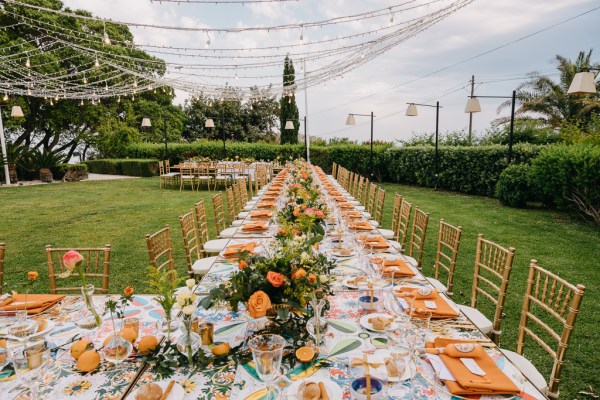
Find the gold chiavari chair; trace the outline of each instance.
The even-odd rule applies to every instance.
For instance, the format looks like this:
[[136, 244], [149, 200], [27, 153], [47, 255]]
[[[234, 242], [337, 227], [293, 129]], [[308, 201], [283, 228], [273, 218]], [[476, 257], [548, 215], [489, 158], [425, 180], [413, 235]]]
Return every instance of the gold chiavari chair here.
[[164, 175], [167, 177], [171, 178], [171, 181], [168, 183], [172, 183], [174, 185], [180, 184], [179, 183], [180, 172], [173, 172], [172, 173], [169, 159], [165, 159], [167, 160], [164, 160]]
[[[434, 278], [427, 278], [432, 285], [439, 293], [444, 293], [451, 298], [453, 295], [453, 286], [454, 274], [462, 230], [461, 226], [456, 227], [445, 222], [445, 220], [441, 218], [440, 223], [434, 268]], [[443, 270], [447, 277], [446, 286], [440, 280], [440, 270]]]
[[364, 198], [364, 194], [365, 178], [361, 176], [360, 175], [358, 182], [356, 186], [355, 193], [351, 195], [353, 196], [356, 203], [354, 204], [362, 205]]
[[413, 223], [409, 243], [409, 247], [408, 256], [414, 258], [417, 268], [421, 269], [422, 261], [423, 249], [425, 241], [429, 217], [429, 214], [424, 212], [417, 207], [415, 209]]
[[361, 178], [361, 177], [357, 172], [354, 176], [349, 193], [351, 196], [355, 198], [357, 195], [357, 193], [359, 182]]
[[[516, 352], [503, 350], [504, 355], [516, 365], [537, 388], [551, 399], [558, 399], [560, 378], [566, 354], [583, 298], [586, 289], [584, 285], [573, 285], [555, 274], [539, 267], [536, 260], [531, 260], [518, 334]], [[552, 357], [553, 363], [548, 382], [535, 366], [523, 356], [527, 335]]]
[[182, 166], [180, 169], [181, 174], [179, 178], [180, 180], [180, 191], [182, 191], [185, 187], [186, 183], [190, 184], [192, 190], [194, 190], [194, 186], [196, 179], [196, 177], [194, 173], [194, 168], [187, 166]]
[[395, 193], [392, 211], [391, 224], [391, 229], [384, 229], [382, 228], [378, 229], [379, 233], [386, 239], [395, 239], [395, 232], [397, 231], [399, 223], [399, 217], [403, 196], [398, 193]]
[[165, 227], [154, 233], [146, 235], [146, 241], [150, 263], [150, 265], [160, 270], [167, 268], [170, 272], [174, 271], [174, 262], [170, 230], [170, 225], [167, 224]]
[[217, 257], [213, 257], [201, 258], [201, 244], [199, 239], [195, 221], [194, 211], [193, 210], [179, 217], [186, 254], [186, 258], [188, 266], [188, 274], [191, 276], [198, 275], [202, 276], [206, 274], [214, 262], [216, 261]]
[[198, 239], [202, 247], [201, 249], [201, 253], [203, 257], [210, 253], [219, 253], [225, 248], [229, 240], [230, 239], [220, 239], [210, 240], [208, 226], [206, 211], [203, 198], [197, 203], [195, 205], [195, 212], [197, 233]]
[[332, 167], [332, 171], [331, 175], [335, 180], [337, 177], [337, 171], [338, 167], [337, 163], [333, 162]]
[[84, 274], [88, 282], [94, 285], [94, 293], [99, 294], [107, 294], [109, 290], [110, 264], [110, 256], [111, 248], [108, 244], [101, 248], [54, 248], [50, 245], [46, 245], [46, 256], [49, 274], [50, 291], [52, 294], [67, 293], [81, 293], [81, 283], [79, 279], [75, 277], [72, 279], [60, 279], [61, 283], [71, 282], [74, 286], [58, 287], [56, 277], [67, 271], [63, 263], [63, 255], [72, 249], [78, 252], [83, 256], [83, 268]]
[[[501, 332], [502, 315], [515, 252], [514, 248], [505, 248], [500, 245], [485, 239], [479, 233], [478, 238], [471, 297], [471, 306], [459, 306], [461, 310], [481, 331], [487, 335], [498, 345]], [[493, 322], [477, 309], [480, 294], [495, 306]]]
[[377, 193], [376, 201], [374, 209], [374, 213], [373, 220], [376, 221], [375, 227], [376, 227], [380, 226], [382, 221], [384, 209], [385, 199], [385, 190], [381, 188], [378, 188]]
[[370, 218], [374, 217], [375, 212], [375, 208], [377, 196], [377, 187], [374, 183], [370, 183], [369, 191], [368, 196], [368, 201], [366, 207], [366, 212], [370, 214]]
[[402, 201], [398, 218], [398, 226], [395, 232], [395, 236], [394, 240], [389, 240], [389, 242], [395, 249], [399, 251], [404, 252], [405, 247], [406, 239], [408, 235], [408, 231], [410, 216], [412, 209], [412, 204], [404, 199]]
[[231, 181], [231, 177], [228, 173], [228, 165], [224, 163], [220, 163], [216, 165], [215, 171], [214, 184], [215, 190], [218, 185], [223, 185], [224, 187], [228, 187]]
[[213, 176], [211, 176], [210, 171], [208, 165], [201, 165], [196, 167], [194, 171], [198, 183], [197, 190], [200, 190], [202, 184], [205, 183], [208, 191], [211, 191], [210, 187], [214, 180]]
[[215, 217], [215, 224], [217, 228], [218, 236], [221, 238], [229, 238], [233, 237], [238, 228], [227, 228], [227, 225], [225, 217], [225, 211], [224, 207], [223, 196], [221, 192], [220, 192], [212, 197], [214, 217]]
[[3, 285], [4, 265], [5, 247], [5, 243], [0, 243], [0, 294], [4, 293], [3, 292]]
[[226, 189], [227, 207], [227, 215], [232, 226], [240, 226], [244, 221], [240, 219], [236, 219], [237, 214], [236, 209], [235, 199], [233, 189], [232, 187]]

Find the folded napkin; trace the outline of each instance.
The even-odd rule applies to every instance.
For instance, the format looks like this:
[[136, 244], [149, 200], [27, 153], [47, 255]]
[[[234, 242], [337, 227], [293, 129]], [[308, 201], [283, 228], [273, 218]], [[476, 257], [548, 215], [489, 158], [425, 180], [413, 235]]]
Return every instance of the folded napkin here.
[[339, 202], [343, 203], [348, 201], [347, 200], [344, 196], [337, 196], [336, 198], [335, 196], [335, 200], [338, 202]]
[[19, 310], [27, 310], [27, 314], [30, 315], [36, 314], [44, 311], [62, 300], [66, 295], [32, 294], [27, 295], [23, 294], [17, 294], [10, 303], [0, 307], [0, 313], [5, 314], [12, 314]]
[[258, 204], [257, 208], [262, 209], [269, 209], [275, 207], [275, 205], [276, 203], [272, 201], [265, 201]]
[[350, 222], [349, 225], [350, 229], [356, 230], [360, 230], [369, 231], [374, 229], [372, 225], [366, 221], [360, 221], [356, 222]]
[[330, 190], [329, 193], [332, 196], [340, 196], [343, 194], [337, 190]]
[[[451, 393], [457, 395], [468, 395], [473, 394], [488, 395], [503, 394], [516, 395], [520, 393], [519, 389], [508, 376], [504, 374], [482, 347], [474, 343], [462, 340], [444, 339], [437, 338], [432, 342], [426, 343], [427, 351], [433, 353], [437, 352], [445, 365], [457, 381], [445, 380], [446, 386]], [[462, 362], [461, 358], [471, 359], [486, 373], [482, 377], [471, 372]], [[443, 349], [443, 351], [436, 350]]]
[[263, 231], [268, 229], [268, 222], [266, 221], [253, 221], [255, 222], [250, 222], [243, 225], [242, 227], [242, 231], [246, 232], [251, 231]]
[[[422, 290], [426, 288], [414, 289], [416, 288], [401, 288], [396, 291], [397, 296], [404, 297], [408, 294], [414, 294], [416, 297], [413, 306], [414, 309], [413, 314], [419, 314], [426, 310], [432, 313], [431, 318], [436, 319], [455, 318], [459, 315], [458, 311], [449, 304], [445, 297], [440, 295], [435, 291], [430, 288], [431, 292], [422, 291], [422, 294], [418, 294], [418, 290]], [[435, 302], [436, 308], [428, 308], [425, 302], [431, 302]]]
[[434, 289], [428, 287], [412, 288], [403, 287], [398, 289], [398, 296], [402, 296], [408, 293], [414, 294], [416, 300], [425, 300], [436, 299], [438, 296], [438, 292]]
[[238, 256], [244, 251], [246, 251], [253, 254], [254, 250], [258, 245], [256, 242], [249, 242], [251, 243], [240, 244], [236, 244], [229, 246], [224, 250], [223, 255], [225, 257], [229, 257]]
[[362, 217], [361, 213], [355, 210], [350, 210], [352, 211], [346, 211], [342, 212], [342, 214], [344, 217], [353, 218], [360, 218]]
[[347, 209], [354, 208], [354, 207], [351, 203], [345, 202], [347, 203], [339, 203], [338, 206], [343, 209]]
[[416, 272], [411, 268], [404, 261], [400, 259], [388, 260], [381, 258], [372, 258], [371, 261], [379, 266], [381, 270], [383, 275], [397, 277], [401, 277], [406, 276], [411, 277], [416, 275]]
[[262, 197], [261, 200], [265, 202], [267, 201], [271, 201], [271, 202], [276, 200], [278, 196], [274, 195], [266, 195]]
[[254, 219], [267, 218], [271, 218], [273, 214], [272, 211], [268, 210], [257, 210], [259, 211], [254, 211], [250, 213], [250, 218]]

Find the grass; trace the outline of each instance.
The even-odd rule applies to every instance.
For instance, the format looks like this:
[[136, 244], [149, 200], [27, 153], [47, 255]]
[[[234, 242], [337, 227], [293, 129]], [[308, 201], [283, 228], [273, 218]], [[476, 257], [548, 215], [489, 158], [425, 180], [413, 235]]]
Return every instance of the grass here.
[[[465, 304], [469, 302], [477, 234], [482, 232], [487, 239], [517, 249], [503, 321], [501, 343], [503, 347], [514, 350], [529, 261], [533, 257], [545, 268], [557, 273], [570, 282], [586, 284], [587, 290], [568, 353], [561, 385], [561, 399], [590, 399], [579, 391], [600, 390], [600, 378], [593, 373], [599, 360], [597, 346], [600, 341], [598, 330], [600, 313], [594, 304], [600, 301], [598, 286], [600, 279], [600, 229], [580, 223], [567, 214], [549, 211], [505, 208], [493, 199], [398, 185], [384, 184], [387, 196], [383, 227], [389, 227], [394, 192], [400, 192], [406, 199], [430, 214], [423, 264], [425, 273], [431, 276], [440, 217], [463, 228], [455, 282], [455, 301]], [[187, 271], [178, 216], [188, 211], [198, 199], [205, 198], [212, 237], [215, 235], [210, 198], [214, 193], [171, 190], [159, 190], [157, 177], [130, 180], [86, 182], [0, 189], [0, 242], [6, 242], [5, 286], [19, 290], [28, 270], [38, 270], [42, 278], [47, 275], [44, 248], [46, 244], [64, 247], [97, 247], [107, 243], [112, 245], [110, 290], [117, 293], [127, 284], [133, 284], [138, 292], [147, 292], [145, 273], [148, 263], [145, 235], [154, 232], [169, 223], [172, 227], [172, 239], [177, 270], [182, 275]], [[549, 375], [549, 367], [541, 350], [529, 341], [525, 354], [532, 359], [545, 376]], [[42, 292], [48, 289], [46, 280], [41, 279], [35, 291]]]

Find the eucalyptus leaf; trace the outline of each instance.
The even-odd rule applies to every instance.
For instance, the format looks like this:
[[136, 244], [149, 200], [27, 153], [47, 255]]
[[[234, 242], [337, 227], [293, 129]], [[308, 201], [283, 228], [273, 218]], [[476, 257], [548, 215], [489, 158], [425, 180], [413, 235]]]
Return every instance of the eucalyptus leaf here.
[[360, 347], [362, 342], [357, 339], [345, 339], [336, 344], [329, 353], [329, 357], [333, 357], [341, 354], [349, 352], [356, 349]]
[[344, 333], [354, 333], [357, 331], [357, 327], [354, 323], [338, 320], [328, 319], [329, 324], [336, 329]]

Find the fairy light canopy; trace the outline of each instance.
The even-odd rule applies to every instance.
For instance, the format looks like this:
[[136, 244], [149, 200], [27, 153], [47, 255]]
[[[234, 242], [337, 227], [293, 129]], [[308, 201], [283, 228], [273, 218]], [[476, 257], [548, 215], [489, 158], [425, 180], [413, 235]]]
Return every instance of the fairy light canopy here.
[[[253, 100], [278, 96], [293, 96], [296, 89], [310, 87], [338, 79], [383, 54], [470, 4], [475, 0], [416, 0], [400, 2], [381, 8], [319, 20], [256, 26], [237, 25], [229, 27], [200, 24], [196, 26], [154, 25], [128, 20], [109, 20], [96, 17], [87, 12], [43, 7], [16, 0], [5, 0], [0, 13], [0, 29], [19, 29], [27, 34], [0, 49], [0, 91], [9, 94], [61, 99], [76, 99], [97, 101], [103, 98], [134, 95], [143, 91], [176, 89], [192, 95], [201, 95], [214, 99]], [[131, 32], [140, 29], [155, 32], [179, 32], [197, 38], [195, 47], [154, 42], [137, 42]], [[213, 0], [209, 2], [198, 0], [151, 1], [151, 6], [160, 8], [160, 3], [208, 3], [215, 7], [235, 3], [293, 3], [302, 0]], [[295, 87], [284, 90], [281, 74], [286, 54], [290, 56], [297, 65]], [[38, 18], [44, 14], [56, 15], [66, 23], [57, 24], [50, 18]], [[305, 63], [307, 69], [298, 75], [298, 66]], [[275, 34], [277, 40], [264, 41], [265, 34], [270, 38]], [[232, 46], [228, 43], [252, 43], [248, 45]], [[48, 69], [58, 62], [62, 68]]]

